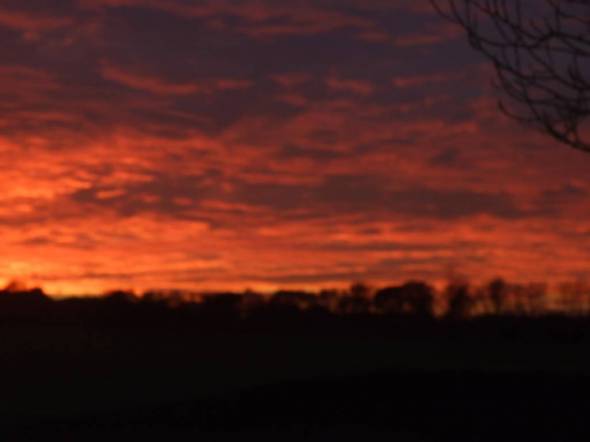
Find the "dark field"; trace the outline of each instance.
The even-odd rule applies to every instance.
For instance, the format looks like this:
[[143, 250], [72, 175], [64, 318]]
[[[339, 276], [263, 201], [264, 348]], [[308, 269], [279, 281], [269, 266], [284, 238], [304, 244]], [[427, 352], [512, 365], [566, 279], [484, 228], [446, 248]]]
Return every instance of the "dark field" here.
[[225, 303], [206, 304], [186, 303], [175, 307], [158, 301], [141, 301], [123, 297], [54, 302], [35, 292], [25, 294], [4, 294], [0, 301], [0, 341], [1, 441], [83, 440], [230, 440], [250, 436], [286, 440], [320, 440], [353, 436], [365, 440], [434, 441], [589, 441], [590, 427], [587, 422], [590, 387], [590, 321], [587, 317], [499, 315], [457, 318], [415, 314], [334, 313], [318, 308], [303, 310], [270, 303], [245, 312]]
[[[590, 427], [587, 423], [590, 363], [586, 337], [572, 331], [552, 337], [522, 336], [523, 331], [536, 328], [533, 320], [514, 321], [511, 335], [483, 336], [489, 325], [478, 322], [459, 324], [430, 323], [430, 331], [440, 336], [412, 336], [408, 326], [379, 331], [365, 320], [348, 319], [344, 328], [323, 333], [307, 331], [303, 320], [298, 331], [291, 327], [265, 332], [258, 330], [208, 331], [183, 327], [147, 327], [48, 325], [41, 326], [5, 325], [1, 328], [2, 372], [1, 384], [4, 440], [96, 440], [131, 439], [185, 440], [190, 436], [206, 435], [205, 440], [231, 440], [239, 433], [298, 439], [354, 434], [362, 438], [394, 436], [401, 441], [472, 440], [588, 440]], [[444, 330], [465, 328], [445, 336]], [[556, 321], [555, 331], [568, 323]]]

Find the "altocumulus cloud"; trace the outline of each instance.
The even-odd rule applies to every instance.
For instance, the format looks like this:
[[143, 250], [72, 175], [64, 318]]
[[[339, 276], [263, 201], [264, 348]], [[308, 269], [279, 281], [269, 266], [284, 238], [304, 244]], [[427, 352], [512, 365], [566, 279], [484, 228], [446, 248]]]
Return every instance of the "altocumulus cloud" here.
[[378, 283], [411, 277], [441, 278], [452, 265], [483, 279], [498, 274], [517, 279], [570, 278], [585, 272], [590, 240], [584, 215], [589, 209], [588, 157], [554, 148], [549, 141], [521, 129], [498, 115], [481, 60], [468, 49], [461, 37], [432, 12], [427, 1], [311, 0], [289, 3], [266, 0], [223, 1], [153, 0], [70, 0], [58, 2], [6, 0], [0, 6], [0, 155], [4, 169], [0, 177], [0, 233], [5, 240], [0, 261], [0, 278], [27, 278], [55, 292], [99, 291], [115, 287], [256, 288], [339, 285], [361, 277]]

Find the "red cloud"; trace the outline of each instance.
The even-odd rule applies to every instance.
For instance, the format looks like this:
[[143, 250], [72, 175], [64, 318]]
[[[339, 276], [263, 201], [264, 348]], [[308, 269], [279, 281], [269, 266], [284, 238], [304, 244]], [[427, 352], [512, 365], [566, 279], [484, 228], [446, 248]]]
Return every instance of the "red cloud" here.
[[404, 76], [397, 76], [392, 79], [392, 83], [395, 87], [402, 88], [420, 87], [426, 85], [447, 82], [460, 79], [464, 77], [466, 73], [451, 72], [453, 73], [438, 73], [422, 75]]
[[158, 95], [178, 95], [176, 96], [191, 95], [201, 93], [213, 93], [217, 91], [246, 89], [253, 84], [248, 80], [226, 79], [203, 80], [198, 83], [173, 83], [154, 76], [134, 73], [108, 63], [103, 63], [101, 71], [102, 75], [105, 79], [119, 83], [132, 89], [143, 91]]
[[326, 83], [329, 88], [341, 92], [351, 92], [358, 95], [366, 96], [370, 95], [374, 92], [374, 88], [373, 84], [367, 81], [360, 80], [354, 79], [344, 79], [336, 77], [330, 77], [326, 79]]
[[312, 78], [310, 74], [306, 73], [298, 72], [290, 72], [288, 73], [276, 74], [271, 76], [272, 80], [281, 86], [285, 88], [291, 88], [302, 84], [308, 81]]
[[51, 16], [32, 13], [15, 10], [4, 9], [0, 8], [0, 25], [21, 31], [36, 32], [61, 28], [68, 26], [72, 24], [72, 20], [68, 18], [55, 16]]
[[196, 84], [190, 83], [171, 83], [155, 77], [132, 73], [109, 64], [105, 64], [102, 68], [102, 74], [104, 78], [134, 89], [146, 91], [154, 94], [169, 95], [189, 95], [202, 92], [202, 88]]

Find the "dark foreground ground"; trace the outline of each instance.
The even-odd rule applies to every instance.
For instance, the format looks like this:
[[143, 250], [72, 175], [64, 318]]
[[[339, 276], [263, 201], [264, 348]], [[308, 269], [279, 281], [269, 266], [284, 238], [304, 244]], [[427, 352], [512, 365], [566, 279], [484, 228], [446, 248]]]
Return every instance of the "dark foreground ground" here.
[[249, 436], [287, 440], [327, 440], [353, 436], [362, 440], [432, 441], [587, 441], [590, 434], [587, 405], [589, 388], [588, 380], [575, 377], [525, 373], [495, 374], [442, 372], [438, 373], [410, 373], [390, 372], [370, 375], [287, 382], [250, 389], [223, 397], [181, 402], [153, 407], [148, 405], [124, 412], [91, 415], [74, 419], [57, 420], [14, 427], [7, 432], [4, 440], [97, 440], [237, 440]]
[[354, 437], [360, 440], [431, 441], [590, 441], [590, 354], [587, 322], [562, 319], [527, 320], [504, 318], [457, 323], [389, 321], [377, 326], [375, 320], [349, 320], [315, 328], [311, 322], [297, 320], [288, 325], [266, 324], [198, 327], [169, 324], [130, 326], [115, 324], [0, 323], [0, 441], [239, 440], [246, 437], [279, 440], [328, 440]]

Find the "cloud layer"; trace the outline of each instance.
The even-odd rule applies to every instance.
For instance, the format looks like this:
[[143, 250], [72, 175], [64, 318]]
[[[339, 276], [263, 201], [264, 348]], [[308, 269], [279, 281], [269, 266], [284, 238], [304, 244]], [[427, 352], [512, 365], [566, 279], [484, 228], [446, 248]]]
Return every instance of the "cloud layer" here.
[[489, 81], [491, 70], [467, 47], [461, 35], [432, 12], [427, 1], [305, 0], [284, 4], [273, 1], [97, 0], [43, 1], [5, 1], [0, 8], [0, 159], [4, 167], [0, 179], [0, 232], [4, 240], [0, 261], [0, 281], [18, 278], [40, 284], [55, 293], [98, 292], [111, 288], [257, 288], [333, 286], [360, 279], [378, 283], [409, 278], [442, 279], [455, 270], [483, 279], [498, 275], [521, 280], [557, 280], [582, 277], [587, 273], [590, 247], [588, 157], [567, 149], [498, 115]]

